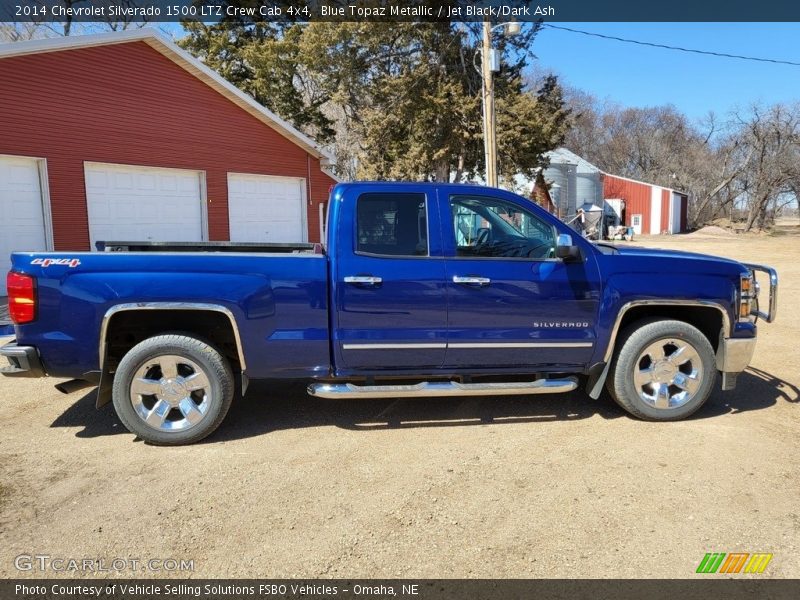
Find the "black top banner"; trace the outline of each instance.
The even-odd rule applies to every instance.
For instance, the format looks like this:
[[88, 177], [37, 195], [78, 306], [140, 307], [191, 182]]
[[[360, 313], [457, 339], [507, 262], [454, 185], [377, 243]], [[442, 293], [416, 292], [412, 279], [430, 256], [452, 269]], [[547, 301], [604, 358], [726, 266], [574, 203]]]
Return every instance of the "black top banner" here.
[[0, 22], [103, 22], [174, 22], [190, 20], [212, 23], [232, 19], [259, 21], [340, 21], [363, 22], [399, 21], [422, 22], [447, 21], [484, 21], [499, 22], [516, 21], [585, 22], [759, 22], [800, 21], [800, 3], [796, 0], [770, 0], [763, 2], [748, 0], [670, 0], [633, 2], [629, 0], [552, 0], [548, 2], [533, 2], [517, 0], [260, 0], [0, 0]]

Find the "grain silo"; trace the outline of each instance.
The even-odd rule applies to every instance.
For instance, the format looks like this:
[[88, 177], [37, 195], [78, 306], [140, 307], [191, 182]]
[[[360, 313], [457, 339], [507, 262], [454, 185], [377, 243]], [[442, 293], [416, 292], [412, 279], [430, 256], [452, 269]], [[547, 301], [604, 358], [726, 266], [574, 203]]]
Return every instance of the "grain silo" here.
[[603, 190], [601, 174], [599, 170], [589, 171], [591, 170], [581, 169], [580, 163], [577, 167], [576, 180], [576, 193], [577, 207], [587, 203], [593, 205], [602, 206], [603, 198]]
[[566, 220], [575, 215], [577, 207], [585, 203], [593, 204], [602, 206], [603, 196], [602, 174], [599, 169], [579, 156], [564, 148], [560, 148], [548, 153], [549, 165], [544, 172], [545, 179], [551, 186], [551, 195], [559, 211], [559, 216]]
[[558, 216], [561, 218], [575, 213], [577, 200], [576, 192], [577, 188], [576, 181], [576, 176], [577, 164], [566, 162], [552, 162], [544, 172], [544, 178], [546, 182], [550, 187], [550, 194], [557, 211]]

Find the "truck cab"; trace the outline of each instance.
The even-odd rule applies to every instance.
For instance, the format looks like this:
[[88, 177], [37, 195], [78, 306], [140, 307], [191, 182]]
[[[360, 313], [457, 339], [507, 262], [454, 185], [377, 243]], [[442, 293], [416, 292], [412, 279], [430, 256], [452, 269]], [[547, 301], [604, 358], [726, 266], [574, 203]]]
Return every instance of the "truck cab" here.
[[[563, 372], [581, 370], [592, 359], [601, 291], [600, 274], [593, 247], [552, 216], [508, 192], [474, 186], [449, 185], [356, 184], [337, 187], [331, 201], [328, 238], [332, 269], [334, 362], [337, 376], [387, 372], [416, 374], [484, 370], [550, 369]], [[573, 256], [556, 256], [567, 247]]]

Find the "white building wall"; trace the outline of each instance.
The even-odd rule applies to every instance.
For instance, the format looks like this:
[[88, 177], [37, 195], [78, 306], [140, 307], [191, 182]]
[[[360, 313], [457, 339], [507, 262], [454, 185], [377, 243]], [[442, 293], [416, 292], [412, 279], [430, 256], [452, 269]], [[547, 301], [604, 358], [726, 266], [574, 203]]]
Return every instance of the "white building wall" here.
[[652, 186], [651, 189], [651, 199], [650, 222], [650, 234], [660, 234], [661, 212], [662, 187]]

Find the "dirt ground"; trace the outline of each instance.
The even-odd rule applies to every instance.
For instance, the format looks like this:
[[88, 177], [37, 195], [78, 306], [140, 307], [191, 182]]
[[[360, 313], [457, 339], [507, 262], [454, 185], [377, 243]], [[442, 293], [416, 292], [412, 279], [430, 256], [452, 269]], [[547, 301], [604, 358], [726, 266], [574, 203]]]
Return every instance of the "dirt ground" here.
[[[783, 235], [713, 238], [682, 236], [647, 238], [633, 243], [705, 252], [774, 265], [781, 274], [779, 320], [761, 327], [753, 367], [741, 376], [736, 392], [716, 393], [692, 420], [656, 425], [630, 419], [608, 399], [593, 401], [581, 393], [523, 398], [343, 402], [308, 398], [300, 384], [275, 388], [257, 386], [233, 408], [220, 430], [205, 443], [185, 448], [155, 448], [136, 441], [120, 424], [110, 407], [95, 412], [93, 391], [61, 395], [50, 380], [0, 380], [0, 576], [43, 575], [15, 570], [15, 557], [22, 554], [111, 561], [115, 558], [194, 560], [193, 577], [659, 577], [690, 578], [706, 552], [769, 552], [775, 555], [762, 577], [800, 577], [800, 350], [800, 237], [787, 227]], [[119, 576], [164, 576], [164, 572], [122, 570]]]

